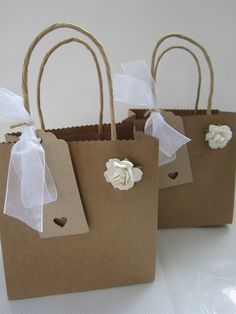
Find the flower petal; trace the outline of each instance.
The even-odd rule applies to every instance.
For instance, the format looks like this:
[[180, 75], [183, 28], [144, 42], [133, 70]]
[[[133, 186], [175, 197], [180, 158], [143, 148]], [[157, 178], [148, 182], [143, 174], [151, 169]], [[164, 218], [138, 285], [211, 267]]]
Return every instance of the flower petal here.
[[142, 170], [136, 167], [135, 166], [132, 170], [134, 181], [135, 182], [137, 182], [141, 180], [142, 178], [143, 173]]
[[229, 126], [225, 125], [209, 125], [209, 130], [206, 135], [205, 138], [206, 142], [207, 140], [209, 145], [212, 149], [222, 148], [221, 149], [225, 147], [232, 137], [232, 132]]
[[124, 165], [128, 168], [133, 168], [134, 164], [131, 162], [127, 160], [123, 160], [120, 162], [123, 166]]
[[108, 170], [104, 172], [104, 175], [107, 182], [111, 182], [110, 178], [111, 176], [110, 172], [108, 171], [110, 170]]
[[108, 163], [107, 161], [106, 164], [107, 169], [111, 168], [112, 167], [113, 167], [114, 162], [118, 162], [119, 164], [120, 160], [117, 158], [113, 158], [115, 159], [109, 159]]

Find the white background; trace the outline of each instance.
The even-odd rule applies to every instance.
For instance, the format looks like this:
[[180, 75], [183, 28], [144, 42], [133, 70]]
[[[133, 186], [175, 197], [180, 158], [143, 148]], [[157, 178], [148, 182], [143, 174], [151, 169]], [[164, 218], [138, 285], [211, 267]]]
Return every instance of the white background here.
[[[109, 58], [113, 74], [121, 72], [120, 63], [135, 60], [146, 59], [149, 65], [153, 47], [159, 38], [168, 32], [178, 32], [193, 37], [205, 46], [211, 57], [215, 72], [215, 89], [213, 107], [228, 111], [235, 111], [235, 56], [236, 2], [232, 0], [177, 0], [152, 0], [140, 1], [136, 0], [102, 1], [55, 0], [27, 1], [0, 0], [0, 85], [16, 93], [21, 95], [21, 69], [25, 53], [33, 38], [44, 28], [56, 22], [67, 22], [79, 24], [94, 34], [102, 44]], [[126, 314], [213, 313], [236, 313], [236, 249], [235, 245], [236, 225], [227, 227], [213, 228], [200, 228], [159, 231], [158, 236], [158, 260], [156, 281], [151, 284], [125, 287], [42, 298], [9, 302], [6, 296], [2, 260], [0, 257], [0, 313], [35, 314], [39, 313], [108, 314]], [[47, 128], [92, 123], [96, 123], [98, 114], [98, 87], [95, 69], [90, 57], [84, 53], [84, 49], [73, 44], [58, 50], [47, 66], [43, 82], [42, 103]], [[167, 55], [160, 66], [158, 85], [159, 91], [159, 103], [163, 107], [193, 108], [197, 79], [196, 66], [189, 55], [180, 50]], [[33, 58], [30, 73], [31, 108], [36, 119], [35, 94], [36, 75], [42, 57], [52, 44], [63, 39], [77, 35], [73, 31], [57, 31], [56, 35], [50, 35], [39, 46]], [[205, 61], [201, 58], [204, 77], [200, 107], [205, 108], [209, 83], [208, 74]], [[128, 105], [116, 105], [117, 122], [126, 116]], [[106, 107], [106, 121], [109, 121], [109, 115]], [[1, 136], [5, 133], [1, 125]], [[168, 41], [173, 44], [178, 41]]]
[[[121, 0], [117, 1], [111, 0], [37, 0], [0, 0], [0, 37], [1, 41], [0, 56], [0, 85], [16, 93], [21, 95], [21, 70], [24, 56], [29, 45], [37, 34], [46, 27], [56, 22], [68, 22], [77, 24], [82, 26], [95, 35], [103, 46], [108, 56], [113, 74], [122, 72], [120, 64], [128, 61], [144, 59], [150, 64], [151, 54], [155, 44], [160, 37], [171, 32], [178, 32], [191, 36], [204, 45], [210, 54], [215, 70], [215, 90], [213, 102], [213, 106], [226, 111], [233, 111], [235, 107], [235, 56], [236, 2], [232, 0], [177, 0]], [[59, 49], [51, 58], [46, 68], [42, 86], [42, 106], [47, 128], [97, 123], [98, 117], [98, 86], [95, 67], [91, 58], [85, 50], [77, 44], [70, 44], [65, 47]], [[190, 55], [182, 51], [175, 51], [167, 54], [160, 65], [158, 78], [159, 98], [159, 106], [166, 107], [193, 108], [196, 94], [197, 74], [196, 66]], [[32, 59], [30, 70], [30, 85], [31, 107], [36, 121], [38, 123], [35, 100], [35, 92], [36, 76], [42, 57], [51, 46], [59, 40], [71, 37], [78, 36], [76, 32], [59, 30], [42, 41]], [[203, 90], [201, 98], [201, 107], [205, 109], [209, 84], [206, 64], [201, 57], [203, 72]], [[117, 104], [116, 109], [117, 122], [126, 116], [128, 105]], [[175, 44], [181, 41], [169, 40], [166, 45]], [[105, 120], [109, 122], [109, 114], [106, 106]], [[199, 57], [203, 56], [195, 49]]]

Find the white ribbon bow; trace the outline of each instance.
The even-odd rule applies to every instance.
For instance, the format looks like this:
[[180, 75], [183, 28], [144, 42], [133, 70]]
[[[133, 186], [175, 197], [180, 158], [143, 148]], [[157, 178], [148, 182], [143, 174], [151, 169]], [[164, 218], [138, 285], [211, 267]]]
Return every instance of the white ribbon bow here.
[[[140, 106], [145, 106], [150, 109], [157, 108], [157, 88], [145, 61], [137, 61], [133, 62], [122, 64], [124, 75], [118, 74], [113, 77], [113, 86], [114, 100]], [[159, 165], [161, 166], [175, 160], [176, 156], [176, 151], [182, 146], [191, 140], [174, 129], [166, 122], [161, 114], [157, 111], [152, 111], [145, 124], [145, 133], [159, 139], [160, 146]]]
[[8, 215], [16, 218], [25, 223], [32, 228], [43, 233], [43, 205], [53, 202], [57, 200], [57, 190], [54, 181], [45, 161], [45, 153], [39, 138], [37, 138], [36, 132], [31, 116], [24, 107], [22, 98], [14, 94], [7, 90], [0, 87], [0, 122], [8, 123], [10, 125], [14, 124], [15, 126], [20, 125], [21, 136], [18, 141], [12, 146], [9, 164], [4, 209], [4, 213]]

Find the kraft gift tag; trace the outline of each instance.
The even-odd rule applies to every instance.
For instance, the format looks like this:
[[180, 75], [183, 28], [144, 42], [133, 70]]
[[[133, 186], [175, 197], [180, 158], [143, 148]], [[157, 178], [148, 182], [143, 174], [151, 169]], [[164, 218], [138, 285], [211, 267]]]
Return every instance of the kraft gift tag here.
[[88, 232], [89, 230], [84, 211], [73, 168], [69, 150], [67, 143], [63, 140], [59, 140], [51, 133], [40, 130], [37, 130], [38, 137], [42, 139], [42, 145], [45, 151], [46, 162], [52, 174], [57, 188], [58, 196], [57, 201], [46, 205], [44, 205], [44, 219], [43, 217], [44, 225], [43, 232], [39, 233], [41, 238], [45, 238], [70, 235], [84, 233]]
[[[159, 189], [161, 189], [180, 185], [192, 182], [193, 179], [190, 160], [187, 145], [183, 145], [176, 153], [176, 159], [168, 164], [159, 167]], [[162, 110], [161, 113], [167, 123], [173, 128], [185, 136], [184, 126], [182, 117], [175, 115], [173, 112]], [[129, 112], [129, 118], [125, 121], [134, 121], [135, 128], [136, 132], [139, 131], [144, 132], [144, 128], [146, 121], [144, 118], [144, 113], [148, 110], [140, 109], [136, 110], [132, 108]]]
[[[192, 173], [188, 149], [187, 145], [184, 145], [177, 151], [175, 160], [167, 164], [160, 167], [160, 182], [159, 180], [160, 189], [179, 185], [189, 183], [193, 181]], [[176, 116], [173, 112], [165, 111], [163, 110], [161, 113], [167, 123], [176, 130], [182, 134], [185, 135], [183, 120], [180, 116]]]
[[[67, 144], [64, 140], [58, 139], [51, 133], [40, 130], [37, 130], [37, 136], [41, 138], [43, 149], [44, 147], [46, 162], [51, 172], [57, 188], [58, 197], [56, 201], [49, 204], [44, 205], [43, 228], [43, 232], [39, 234], [41, 238], [46, 238], [71, 235], [85, 233], [87, 233], [89, 230], [83, 207], [74, 172], [71, 160], [69, 149]], [[16, 141], [18, 137], [14, 135], [8, 134], [5, 139], [9, 142]]]

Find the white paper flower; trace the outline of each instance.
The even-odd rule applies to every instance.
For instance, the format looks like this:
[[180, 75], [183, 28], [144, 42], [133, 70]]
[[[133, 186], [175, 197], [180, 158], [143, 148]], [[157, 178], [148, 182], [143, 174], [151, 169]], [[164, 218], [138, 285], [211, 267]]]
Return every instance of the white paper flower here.
[[117, 158], [113, 158], [115, 159], [110, 159], [106, 164], [107, 169], [104, 173], [107, 182], [111, 183], [114, 188], [118, 188], [120, 190], [127, 190], [133, 187], [135, 183], [141, 180], [143, 174], [142, 170], [137, 167], [134, 167], [134, 164], [128, 160], [121, 160]]
[[232, 132], [230, 128], [226, 125], [211, 125], [210, 124], [208, 133], [206, 135], [205, 140], [208, 141], [209, 146], [213, 149], [222, 148], [226, 147], [227, 143], [229, 142], [232, 137]]

